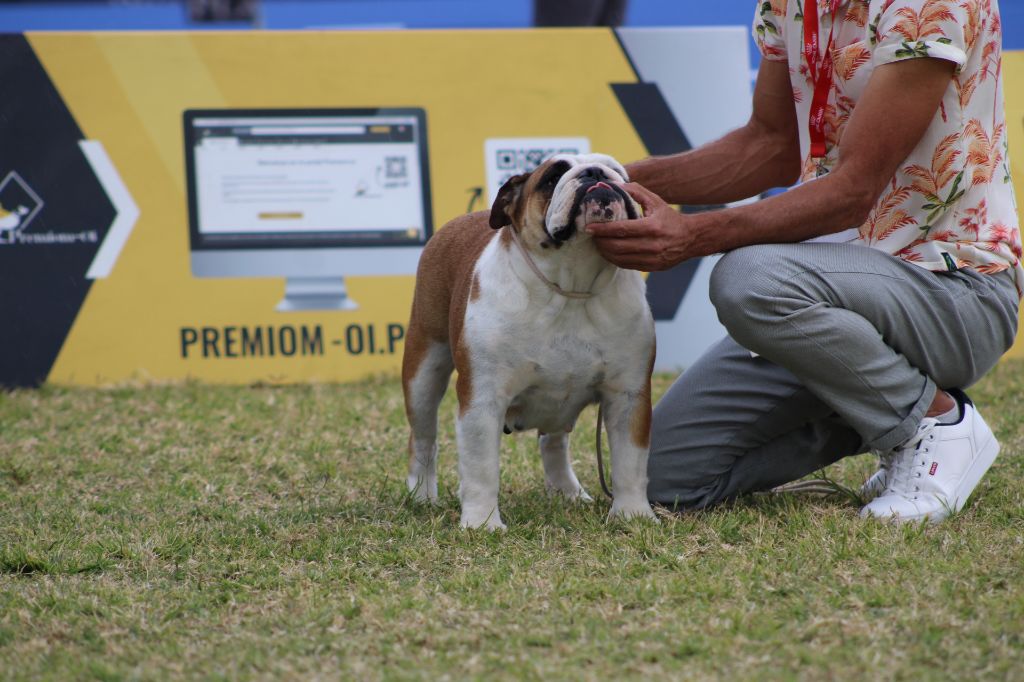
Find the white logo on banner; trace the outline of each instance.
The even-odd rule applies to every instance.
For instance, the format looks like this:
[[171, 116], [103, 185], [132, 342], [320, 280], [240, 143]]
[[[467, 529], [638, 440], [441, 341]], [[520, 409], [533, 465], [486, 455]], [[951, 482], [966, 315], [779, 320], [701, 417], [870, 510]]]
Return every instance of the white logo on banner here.
[[38, 195], [24, 180], [17, 172], [12, 170], [6, 176], [0, 184], [0, 244], [14, 243], [16, 234], [25, 229], [37, 215], [44, 205], [43, 201]]
[[571, 138], [545, 137], [543, 138], [490, 138], [485, 141], [484, 150], [489, 204], [493, 203], [502, 185], [511, 177], [518, 174], [532, 171], [548, 157], [556, 153], [577, 154], [590, 153], [590, 140], [584, 137]]
[[[47, 245], [92, 244], [100, 242], [99, 231], [93, 228], [71, 233], [67, 231], [25, 232], [28, 226], [43, 208], [43, 200], [16, 171], [11, 170], [0, 183], [0, 245]], [[87, 279], [99, 279], [109, 275], [139, 215], [138, 209], [99, 141], [81, 140], [79, 146], [117, 213], [86, 274]]]

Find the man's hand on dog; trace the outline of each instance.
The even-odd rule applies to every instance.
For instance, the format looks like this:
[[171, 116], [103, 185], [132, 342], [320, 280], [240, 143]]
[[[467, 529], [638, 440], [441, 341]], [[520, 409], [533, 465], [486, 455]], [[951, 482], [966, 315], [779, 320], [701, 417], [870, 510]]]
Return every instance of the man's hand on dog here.
[[690, 257], [695, 236], [689, 228], [687, 216], [677, 211], [652, 192], [637, 183], [620, 185], [643, 207], [644, 217], [634, 220], [587, 224], [585, 230], [593, 236], [597, 248], [608, 261], [620, 267], [648, 272], [665, 270]]

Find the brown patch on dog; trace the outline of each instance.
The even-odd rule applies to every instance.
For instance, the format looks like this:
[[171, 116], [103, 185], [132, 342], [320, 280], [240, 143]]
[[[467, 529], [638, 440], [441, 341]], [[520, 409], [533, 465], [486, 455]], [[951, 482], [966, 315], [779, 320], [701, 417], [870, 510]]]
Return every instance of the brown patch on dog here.
[[517, 228], [510, 226], [506, 228], [501, 230], [499, 234], [500, 243], [503, 248], [507, 250], [511, 248], [512, 244], [512, 236], [510, 231]]
[[489, 224], [492, 229], [499, 229], [512, 223], [519, 224], [518, 215], [521, 199], [524, 195], [524, 186], [532, 175], [525, 173], [513, 176], [506, 181], [499, 190], [490, 212]]
[[[529, 174], [516, 175], [504, 184], [490, 210], [464, 215], [450, 221], [431, 238], [421, 256], [417, 273], [412, 314], [407, 332], [402, 372], [402, 379], [406, 397], [406, 411], [409, 416], [409, 385], [419, 370], [432, 343], [448, 344], [459, 377], [456, 385], [461, 413], [467, 410], [472, 399], [472, 372], [469, 353], [462, 341], [462, 331], [468, 300], [478, 300], [481, 293], [479, 279], [474, 276], [475, 265], [486, 245], [497, 236], [503, 248], [511, 248], [511, 229], [517, 229], [524, 239], [541, 241], [547, 236], [544, 230], [545, 213], [552, 194], [548, 191], [537, 191], [537, 184], [554, 161], [548, 161]], [[497, 234], [494, 230], [505, 227]]]
[[655, 357], [655, 348], [653, 343], [649, 360], [646, 382], [639, 395], [631, 420], [631, 435], [632, 441], [637, 447], [648, 448], [650, 444], [651, 423], [652, 415], [652, 402], [651, 379]]
[[496, 235], [488, 226], [488, 212], [483, 211], [461, 216], [450, 221], [431, 238], [421, 256], [417, 272], [413, 305], [406, 340], [402, 370], [402, 380], [406, 398], [406, 414], [410, 414], [409, 385], [417, 374], [431, 345], [436, 342], [448, 345], [462, 384], [462, 374], [469, 375], [468, 354], [461, 358], [458, 350], [467, 303], [473, 287], [474, 268], [481, 252]]
[[465, 342], [461, 337], [455, 347], [454, 356], [454, 362], [458, 371], [456, 383], [456, 391], [459, 407], [458, 412], [460, 417], [464, 416], [468, 410], [473, 399], [472, 367], [470, 355]]
[[548, 206], [552, 196], [553, 187], [539, 187], [549, 169], [554, 165], [566, 162], [557, 160], [549, 160], [530, 173], [513, 176], [504, 184], [499, 192], [491, 211], [489, 224], [492, 228], [497, 229], [508, 226], [506, 230], [502, 230], [501, 243], [507, 248], [511, 246], [511, 236], [508, 229], [516, 229], [525, 243], [538, 243], [547, 248], [548, 236], [544, 227]]

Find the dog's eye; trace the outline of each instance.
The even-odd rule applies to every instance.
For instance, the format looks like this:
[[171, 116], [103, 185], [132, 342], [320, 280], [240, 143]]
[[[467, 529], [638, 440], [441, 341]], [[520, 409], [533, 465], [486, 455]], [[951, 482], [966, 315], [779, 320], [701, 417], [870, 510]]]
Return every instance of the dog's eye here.
[[561, 178], [570, 168], [569, 164], [564, 162], [559, 162], [549, 169], [546, 175], [542, 180], [539, 186], [544, 189], [553, 189], [557, 184]]

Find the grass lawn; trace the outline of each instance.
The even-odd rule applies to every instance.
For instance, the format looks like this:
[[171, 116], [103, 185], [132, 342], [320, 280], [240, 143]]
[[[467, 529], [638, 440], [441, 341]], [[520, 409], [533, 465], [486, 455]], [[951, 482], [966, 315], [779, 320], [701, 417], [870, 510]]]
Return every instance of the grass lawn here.
[[[434, 679], [796, 678], [801, 679], [1024, 679], [1024, 365], [1007, 360], [971, 393], [1003, 443], [1003, 452], [964, 512], [939, 527], [893, 527], [859, 520], [855, 503], [841, 497], [756, 496], [701, 514], [662, 518], [662, 524], [606, 524], [607, 500], [575, 505], [546, 497], [534, 439], [527, 434], [503, 439], [502, 512], [510, 531], [497, 535], [459, 530], [451, 390], [443, 415], [441, 445], [442, 505], [414, 505], [404, 494], [406, 428], [398, 380], [389, 377], [353, 386], [235, 387], [180, 386], [91, 390], [53, 389], [0, 393], [0, 678], [9, 679], [263, 678]], [[594, 414], [588, 410], [574, 435], [576, 470], [595, 499], [600, 495], [592, 453]], [[856, 487], [873, 468], [873, 458], [858, 456], [829, 469], [831, 478]], [[655, 392], [664, 392], [671, 378], [659, 376]]]

